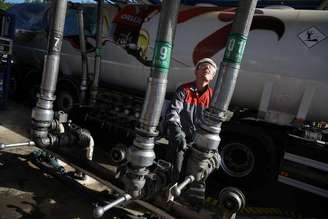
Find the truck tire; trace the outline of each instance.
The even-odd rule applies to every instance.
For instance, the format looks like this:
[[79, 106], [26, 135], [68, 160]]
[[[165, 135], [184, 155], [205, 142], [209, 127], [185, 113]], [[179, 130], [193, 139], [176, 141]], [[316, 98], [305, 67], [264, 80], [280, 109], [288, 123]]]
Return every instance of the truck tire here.
[[28, 89], [27, 93], [27, 97], [26, 102], [27, 100], [27, 105], [32, 106], [30, 107], [34, 107], [36, 104], [38, 99], [37, 96], [39, 92], [40, 88], [40, 84], [38, 83], [32, 83]]
[[64, 76], [60, 71], [59, 76], [59, 78], [57, 83], [56, 92], [56, 99], [54, 105], [54, 109], [57, 111], [63, 111], [67, 113], [71, 112], [75, 106], [79, 105], [79, 90], [78, 81], [76, 81], [74, 77], [68, 76]]
[[29, 106], [34, 107], [36, 104], [38, 99], [37, 96], [40, 90], [41, 78], [41, 74], [39, 71], [35, 70], [30, 70], [26, 75], [24, 79], [24, 85], [22, 88], [23, 92], [22, 95], [24, 98], [24, 103]]
[[239, 127], [240, 133], [231, 133], [222, 135], [222, 140], [219, 147], [219, 151], [221, 158], [221, 165], [216, 175], [219, 181], [224, 184], [247, 188], [251, 188], [265, 183], [274, 178], [278, 167], [274, 143], [270, 136], [256, 127], [249, 127]]
[[59, 90], [58, 91], [56, 97], [55, 105], [55, 109], [58, 111], [63, 111], [67, 113], [71, 111], [77, 103], [77, 98], [73, 91], [63, 88]]

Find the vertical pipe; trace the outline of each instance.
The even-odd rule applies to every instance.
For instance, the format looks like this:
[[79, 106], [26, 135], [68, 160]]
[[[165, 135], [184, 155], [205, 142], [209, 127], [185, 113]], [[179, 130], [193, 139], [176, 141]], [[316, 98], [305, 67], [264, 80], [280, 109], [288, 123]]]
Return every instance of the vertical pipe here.
[[217, 80], [214, 95], [211, 102], [210, 107], [218, 110], [223, 112], [227, 111], [229, 105], [233, 94], [239, 71], [250, 28], [255, 10], [257, 1], [248, 1], [240, 1], [238, 11], [236, 12], [236, 16], [232, 26], [232, 29], [227, 42], [224, 57], [220, 67], [219, 75], [222, 75], [222, 80]]
[[99, 79], [101, 71], [101, 65], [102, 45], [103, 25], [103, 10], [104, 0], [96, 0], [98, 1], [97, 8], [97, 18], [96, 37], [96, 47], [94, 65], [94, 76], [93, 81], [91, 85], [90, 92], [90, 105], [94, 105], [95, 104], [98, 91], [98, 87]]
[[[208, 176], [212, 170], [203, 170], [202, 163], [208, 159], [207, 157], [216, 157], [215, 153], [217, 152], [220, 141], [221, 141], [220, 136], [222, 121], [224, 121], [225, 114], [228, 109], [235, 87], [245, 47], [256, 6], [258, 0], [240, 0], [238, 9], [235, 16], [231, 32], [228, 39], [223, 60], [220, 66], [219, 74], [217, 79], [213, 96], [211, 100], [210, 106], [205, 112], [200, 125], [201, 128], [196, 131], [194, 142], [194, 148], [188, 161], [187, 170], [187, 175], [194, 175], [196, 178], [196, 182], [202, 180]], [[206, 171], [206, 176], [202, 174], [202, 171]]]
[[81, 57], [82, 65], [82, 74], [80, 86], [80, 105], [84, 105], [85, 101], [86, 93], [87, 89], [88, 77], [88, 60], [86, 50], [85, 30], [84, 29], [84, 12], [82, 8], [80, 7], [79, 6], [78, 11], [79, 28], [80, 36], [79, 34], [80, 42]]
[[136, 129], [137, 133], [132, 146], [128, 150], [127, 156], [129, 167], [126, 177], [128, 179], [125, 184], [128, 191], [134, 198], [140, 196], [145, 183], [144, 176], [148, 174], [148, 167], [152, 165], [155, 158], [154, 147], [154, 138], [158, 135], [157, 128], [166, 92], [167, 82], [167, 77], [171, 60], [172, 44], [174, 39], [178, 12], [179, 12], [179, 8], [180, 0], [173, 1], [171, 0], [164, 0], [162, 4], [156, 41], [150, 76], [148, 79], [148, 84], [145, 99], [141, 116], [138, 127]]
[[[48, 138], [48, 129], [50, 126], [54, 116], [53, 105], [55, 98], [55, 93], [58, 75], [59, 66], [60, 62], [60, 58], [65, 21], [66, 12], [67, 8], [67, 0], [57, 0], [52, 2], [53, 6], [53, 17], [50, 31], [48, 41], [48, 46], [47, 55], [45, 55], [44, 65], [41, 84], [38, 99], [36, 106], [32, 109], [32, 137], [34, 141], [35, 139], [37, 144], [43, 142], [45, 145], [50, 144], [50, 140], [46, 138]], [[37, 141], [42, 138], [42, 141]]]
[[226, 46], [224, 57], [220, 66], [218, 78], [215, 87], [213, 97], [212, 97], [209, 109], [204, 114], [204, 116], [200, 125], [203, 130], [196, 132], [195, 143], [198, 147], [208, 150], [217, 150], [220, 140], [219, 134], [221, 130], [221, 125], [231, 100], [235, 87], [247, 39], [252, 21], [256, 6], [258, 0], [245, 0], [239, 1], [239, 5]]

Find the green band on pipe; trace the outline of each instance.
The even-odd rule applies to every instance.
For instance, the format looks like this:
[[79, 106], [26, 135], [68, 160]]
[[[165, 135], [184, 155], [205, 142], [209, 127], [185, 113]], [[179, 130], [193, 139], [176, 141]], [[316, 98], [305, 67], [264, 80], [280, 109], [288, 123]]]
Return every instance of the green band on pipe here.
[[247, 37], [241, 34], [237, 33], [230, 33], [226, 47], [226, 48], [223, 61], [225, 62], [234, 63], [240, 64], [241, 63], [244, 51], [246, 45]]
[[102, 48], [96, 48], [96, 52], [95, 50], [96, 54], [96, 56], [101, 56], [102, 54]]
[[162, 73], [163, 73], [167, 74], [169, 69], [171, 57], [172, 48], [172, 44], [171, 44], [167, 42], [156, 42], [155, 47], [153, 62], [153, 67], [156, 68], [160, 68]]

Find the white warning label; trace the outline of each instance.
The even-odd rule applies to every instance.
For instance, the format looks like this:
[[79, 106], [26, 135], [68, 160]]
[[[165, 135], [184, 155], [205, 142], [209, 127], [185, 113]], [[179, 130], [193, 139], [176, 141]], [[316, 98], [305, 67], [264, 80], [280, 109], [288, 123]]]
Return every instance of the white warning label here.
[[299, 34], [298, 36], [303, 43], [308, 47], [310, 48], [314, 46], [320, 42], [320, 41], [324, 40], [327, 36], [325, 35], [316, 28], [314, 27], [312, 27], [308, 29]]

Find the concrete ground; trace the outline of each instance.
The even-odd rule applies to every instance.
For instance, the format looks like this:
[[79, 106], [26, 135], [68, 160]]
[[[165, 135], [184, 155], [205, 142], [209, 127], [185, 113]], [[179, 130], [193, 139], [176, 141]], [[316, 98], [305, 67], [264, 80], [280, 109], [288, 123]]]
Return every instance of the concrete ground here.
[[[37, 148], [31, 147], [24, 147], [22, 148], [13, 148], [0, 151], [0, 219], [13, 219], [20, 218], [27, 219], [56, 218], [65, 218], [69, 219], [78, 218], [92, 218], [92, 208], [88, 203], [77, 194], [71, 191], [60, 182], [36, 168], [32, 163], [28, 161], [28, 155]], [[10, 103], [8, 110], [0, 112], [0, 143], [12, 143], [23, 142], [27, 140], [28, 133], [28, 129], [30, 122], [30, 109], [15, 103]]]
[[[89, 200], [95, 196], [89, 197], [84, 193], [69, 186], [48, 174], [42, 171], [30, 161], [31, 153], [39, 149], [32, 146], [24, 146], [26, 147], [8, 148], [0, 151], [0, 219], [59, 219], [86, 219], [93, 218], [94, 203]], [[10, 102], [7, 110], [0, 112], [0, 143], [10, 144], [14, 143], [27, 142], [29, 136], [31, 109], [18, 103]], [[99, 200], [104, 200], [100, 197], [107, 197], [111, 190], [102, 184], [90, 178], [85, 181], [80, 181], [81, 184], [86, 184], [88, 189], [99, 196]], [[95, 149], [94, 157], [100, 164], [107, 165], [104, 161], [103, 152]], [[138, 214], [142, 215], [142, 213], [135, 210], [136, 209], [145, 211], [140, 207], [135, 207], [133, 203], [129, 205], [129, 210], [134, 209], [133, 215]], [[108, 213], [102, 218], [118, 218], [112, 214]], [[66, 171], [73, 170], [72, 168], [64, 163], [60, 163], [65, 166]], [[121, 215], [123, 210], [116, 209], [117, 215]]]
[[[51, 176], [44, 173], [31, 163], [28, 159], [31, 152], [37, 148], [31, 147], [24, 147], [22, 148], [13, 148], [0, 151], [0, 219], [37, 219], [50, 218], [73, 219], [78, 218], [82, 219], [93, 218], [92, 212], [93, 208], [90, 203], [79, 194], [73, 191], [66, 185]], [[243, 211], [244, 215], [236, 218], [267, 218], [296, 218], [300, 219], [309, 218], [317, 218], [324, 219], [328, 218], [325, 201], [328, 200], [319, 198], [297, 191], [291, 189], [287, 186], [275, 183], [265, 188], [261, 188], [252, 194], [248, 194], [247, 199], [251, 205], [248, 205], [247, 211]], [[0, 143], [12, 143], [23, 142], [27, 140], [30, 122], [31, 109], [17, 103], [11, 102], [7, 111], [0, 111]], [[300, 214], [288, 215], [280, 213], [281, 205], [289, 207], [290, 212], [300, 212], [304, 208], [309, 208], [306, 218]], [[91, 187], [96, 190], [101, 191], [105, 187], [96, 182], [92, 182]], [[114, 218], [108, 214], [105, 218]], [[252, 208], [255, 206], [262, 206], [259, 208]], [[212, 202], [212, 207], [217, 204]], [[260, 216], [263, 215], [272, 215], [270, 216]]]

